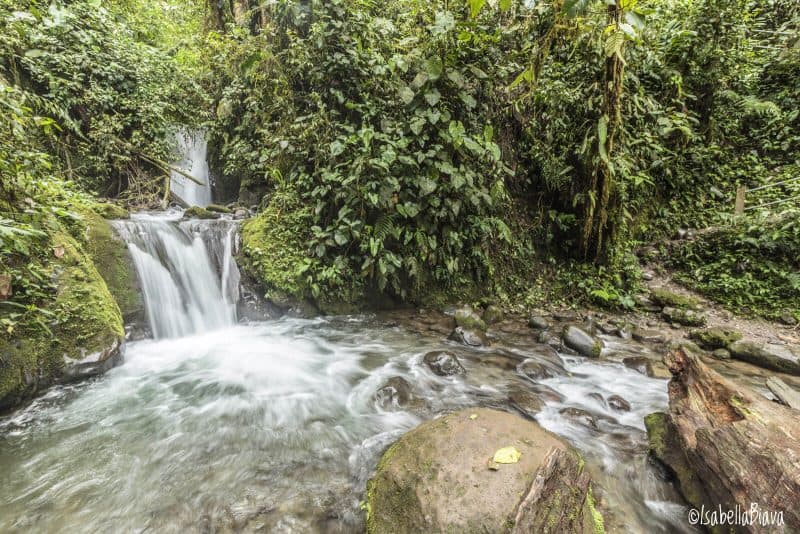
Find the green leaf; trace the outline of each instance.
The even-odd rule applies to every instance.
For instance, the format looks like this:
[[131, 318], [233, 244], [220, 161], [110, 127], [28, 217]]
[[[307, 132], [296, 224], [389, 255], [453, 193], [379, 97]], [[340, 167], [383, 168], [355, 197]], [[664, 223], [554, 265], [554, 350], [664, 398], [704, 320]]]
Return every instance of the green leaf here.
[[425, 93], [424, 97], [427, 103], [431, 106], [435, 106], [441, 99], [441, 95], [437, 89], [433, 89]]
[[434, 81], [439, 79], [443, 71], [443, 63], [441, 59], [437, 57], [433, 57], [425, 60], [424, 68], [429, 77], [430, 81]]
[[605, 114], [599, 119], [597, 128], [598, 130], [598, 146], [599, 154], [602, 160], [608, 164], [609, 160], [608, 155], [606, 150], [606, 146], [608, 123], [608, 118]]
[[346, 244], [347, 244], [348, 240], [347, 236], [343, 233], [339, 231], [336, 231], [334, 235], [334, 241], [335, 241], [337, 245], [342, 246]]
[[415, 94], [411, 88], [407, 86], [403, 86], [399, 91], [399, 95], [401, 99], [405, 105], [409, 105], [413, 101]]
[[334, 140], [330, 145], [330, 151], [332, 156], [337, 156], [343, 153], [345, 149], [345, 145], [339, 140]]
[[470, 8], [470, 14], [472, 18], [475, 18], [486, 3], [486, 0], [467, 0], [468, 4]]
[[499, 2], [499, 6], [502, 11], [506, 11], [511, 8], [512, 0], [500, 0]]
[[563, 13], [570, 18], [578, 16], [584, 14], [592, 0], [565, 0], [562, 9]]

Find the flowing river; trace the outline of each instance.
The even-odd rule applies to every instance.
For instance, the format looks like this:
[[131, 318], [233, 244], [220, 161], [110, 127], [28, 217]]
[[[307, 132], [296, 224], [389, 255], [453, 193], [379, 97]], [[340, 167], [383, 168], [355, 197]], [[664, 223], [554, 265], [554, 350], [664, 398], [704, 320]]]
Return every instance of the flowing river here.
[[[623, 356], [652, 355], [647, 345], [607, 338], [606, 359], [594, 360], [547, 352], [526, 326], [507, 321], [493, 330], [493, 346], [474, 350], [446, 340], [448, 316], [411, 310], [373, 315], [240, 323], [236, 316], [239, 273], [233, 258], [237, 248], [235, 223], [228, 221], [180, 221], [178, 212], [137, 216], [116, 226], [130, 248], [141, 282], [153, 338], [128, 343], [124, 363], [93, 382], [54, 388], [25, 408], [0, 420], [0, 532], [181, 532], [252, 531], [275, 532], [363, 532], [362, 492], [384, 449], [406, 431], [446, 410], [481, 405], [525, 413], [525, 406], [508, 400], [517, 391], [535, 391], [546, 403], [535, 417], [543, 426], [565, 438], [583, 453], [594, 478], [610, 532], [681, 532], [686, 511], [674, 489], [647, 460], [643, 416], [667, 407], [666, 380], [652, 379], [620, 363]], [[468, 373], [453, 377], [437, 377], [421, 361], [425, 352], [446, 348], [457, 353]], [[389, 405], [375, 393], [389, 378], [400, 376], [411, 384], [416, 402], [404, 407]], [[613, 410], [606, 399], [617, 394], [631, 403], [630, 411]], [[537, 379], [521, 370], [532, 363], [549, 371]]]

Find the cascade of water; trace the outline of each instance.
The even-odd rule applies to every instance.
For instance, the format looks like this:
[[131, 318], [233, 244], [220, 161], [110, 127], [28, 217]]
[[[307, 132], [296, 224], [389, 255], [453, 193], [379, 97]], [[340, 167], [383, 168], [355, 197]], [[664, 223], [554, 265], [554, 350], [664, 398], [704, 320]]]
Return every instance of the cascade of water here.
[[190, 180], [180, 173], [175, 171], [171, 172], [171, 192], [189, 206], [207, 206], [212, 202], [210, 169], [207, 160], [207, 143], [204, 132], [179, 129], [175, 134], [177, 143], [179, 160], [175, 164], [175, 166], [204, 184], [202, 186]]
[[239, 295], [239, 272], [233, 256], [237, 243], [237, 224], [228, 220], [206, 221], [178, 221], [174, 215], [153, 215], [137, 214], [129, 220], [115, 222], [117, 231], [127, 243], [140, 279], [150, 327], [155, 338], [175, 338], [228, 326], [236, 323], [236, 306]]

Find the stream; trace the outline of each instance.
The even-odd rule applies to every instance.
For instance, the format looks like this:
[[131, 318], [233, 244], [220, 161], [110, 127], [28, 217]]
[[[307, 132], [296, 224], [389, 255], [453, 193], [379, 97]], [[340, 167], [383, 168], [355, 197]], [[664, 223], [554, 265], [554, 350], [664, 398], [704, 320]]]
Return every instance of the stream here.
[[[363, 532], [361, 503], [367, 481], [386, 447], [417, 424], [446, 411], [469, 406], [487, 406], [524, 413], [525, 407], [509, 401], [515, 392], [535, 392], [545, 402], [534, 418], [581, 450], [597, 486], [596, 494], [611, 532], [685, 532], [685, 507], [671, 484], [648, 462], [644, 415], [667, 408], [666, 380], [653, 379], [620, 363], [623, 356], [656, 356], [649, 346], [606, 336], [604, 359], [593, 360], [556, 352], [538, 342], [522, 320], [506, 320], [490, 329], [491, 347], [474, 349], [446, 340], [452, 317], [416, 310], [310, 319], [289, 318], [245, 323], [236, 321], [239, 275], [233, 256], [237, 249], [236, 223], [229, 221], [186, 221], [176, 212], [140, 215], [114, 224], [131, 251], [142, 286], [152, 338], [128, 343], [124, 363], [93, 382], [53, 388], [24, 408], [0, 420], [0, 532], [204, 532], [227, 531], [300, 532]], [[455, 351], [467, 371], [463, 376], [437, 377], [421, 360], [425, 352], [443, 349]], [[402, 407], [375, 396], [391, 377], [403, 377], [412, 387], [415, 402]], [[612, 409], [606, 399], [617, 394], [631, 404], [630, 412]], [[549, 370], [537, 378], [524, 370], [531, 367]]]

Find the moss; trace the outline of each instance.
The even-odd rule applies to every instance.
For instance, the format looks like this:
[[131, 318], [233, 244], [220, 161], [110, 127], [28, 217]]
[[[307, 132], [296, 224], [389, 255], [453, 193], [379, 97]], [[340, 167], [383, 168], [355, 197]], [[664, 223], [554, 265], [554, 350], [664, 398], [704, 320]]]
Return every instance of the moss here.
[[646, 416], [644, 420], [648, 436], [649, 444], [649, 450], [653, 456], [662, 461], [665, 456], [666, 448], [666, 444], [665, 440], [667, 425], [667, 414], [660, 412], [656, 412]]
[[124, 208], [112, 203], [108, 203], [98, 202], [93, 205], [92, 208], [97, 214], [106, 219], [128, 219], [130, 216], [129, 212]]
[[219, 214], [208, 210], [202, 207], [197, 206], [193, 206], [185, 210], [184, 214], [184, 218], [209, 219], [215, 219], [219, 218]]
[[684, 309], [695, 309], [699, 306], [699, 302], [695, 298], [688, 296], [675, 293], [662, 288], [656, 288], [651, 291], [651, 300], [660, 305]]
[[742, 334], [736, 331], [722, 328], [710, 328], [703, 330], [693, 330], [690, 334], [690, 338], [698, 342], [704, 348], [708, 350], [713, 350], [722, 348], [726, 348], [732, 343], [742, 339]]
[[310, 238], [311, 214], [308, 208], [301, 207], [291, 200], [284, 202], [274, 197], [269, 206], [255, 217], [245, 222], [242, 227], [242, 240], [244, 259], [243, 265], [267, 290], [267, 297], [279, 305], [290, 303], [292, 299], [305, 299], [310, 291], [303, 275], [303, 268], [308, 257], [306, 251], [306, 241]]
[[602, 513], [597, 508], [593, 495], [592, 488], [590, 484], [587, 494], [586, 502], [590, 512], [592, 521], [592, 528], [593, 534], [604, 534], [605, 532], [604, 519]]
[[49, 326], [23, 325], [10, 336], [5, 333], [0, 342], [0, 410], [11, 407], [60, 379], [66, 363], [70, 360], [79, 360], [90, 354], [106, 349], [125, 337], [120, 310], [90, 258], [77, 241], [65, 231], [57, 230], [52, 235], [46, 249], [39, 252], [38, 261], [45, 262], [52, 277], [56, 280], [57, 290], [53, 300], [46, 305], [52, 320]]
[[214, 204], [210, 204], [204, 208], [206, 209], [206, 210], [211, 212], [220, 213], [225, 213], [227, 214], [232, 212], [232, 210], [224, 206]]
[[705, 315], [686, 308], [665, 307], [662, 311], [662, 314], [664, 318], [672, 323], [688, 326], [704, 326], [707, 320]]
[[110, 225], [95, 213], [87, 210], [81, 213], [86, 223], [85, 240], [85, 248], [119, 307], [123, 317], [130, 318], [143, 312], [143, 304], [137, 286], [137, 278], [130, 255], [125, 244], [116, 237]]

